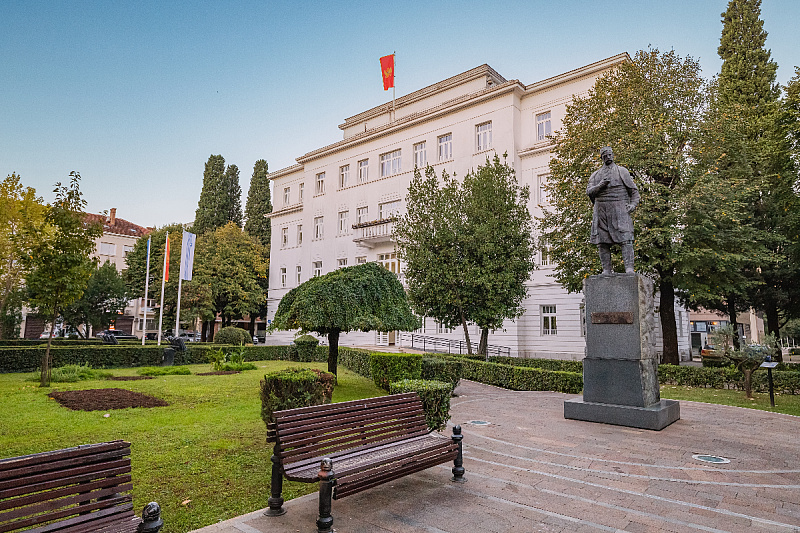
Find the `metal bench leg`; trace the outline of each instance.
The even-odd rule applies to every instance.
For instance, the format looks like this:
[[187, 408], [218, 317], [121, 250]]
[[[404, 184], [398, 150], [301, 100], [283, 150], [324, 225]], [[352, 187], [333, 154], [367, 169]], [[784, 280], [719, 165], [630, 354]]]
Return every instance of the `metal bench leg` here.
[[318, 476], [320, 481], [319, 496], [319, 515], [316, 523], [318, 533], [329, 533], [333, 531], [333, 517], [331, 516], [333, 487], [336, 483], [335, 476], [333, 469], [332, 459], [326, 458], [321, 461], [320, 469]]
[[464, 476], [465, 470], [463, 467], [463, 451], [462, 444], [463, 436], [461, 433], [462, 429], [460, 425], [453, 426], [452, 440], [458, 445], [458, 452], [454, 462], [454, 466], [452, 469], [453, 476], [450, 481], [461, 483], [468, 481]]
[[281, 516], [287, 512], [283, 506], [284, 500], [282, 497], [283, 471], [280, 459], [277, 454], [273, 454], [271, 458], [272, 463], [271, 484], [271, 496], [268, 500], [269, 509], [263, 513], [267, 516]]

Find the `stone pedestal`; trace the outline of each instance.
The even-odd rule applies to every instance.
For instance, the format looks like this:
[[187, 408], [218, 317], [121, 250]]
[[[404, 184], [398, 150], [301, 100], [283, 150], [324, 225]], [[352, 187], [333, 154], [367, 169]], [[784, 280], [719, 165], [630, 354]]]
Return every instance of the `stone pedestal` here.
[[653, 316], [652, 281], [636, 274], [613, 274], [588, 277], [584, 284], [586, 323], [586, 356], [583, 363], [584, 387], [583, 398], [566, 401], [564, 405], [564, 418], [656, 430], [660, 430], [680, 418], [680, 407], [677, 401], [660, 399], [657, 371], [658, 362], [652, 339]]

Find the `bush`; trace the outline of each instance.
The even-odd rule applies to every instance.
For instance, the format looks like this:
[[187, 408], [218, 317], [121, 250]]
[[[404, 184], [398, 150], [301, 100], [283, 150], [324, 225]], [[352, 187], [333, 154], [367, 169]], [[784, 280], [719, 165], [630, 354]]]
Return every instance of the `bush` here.
[[245, 355], [244, 347], [240, 346], [241, 347], [224, 350], [226, 349], [221, 348], [211, 351], [208, 355], [209, 361], [211, 362], [213, 371], [237, 371], [252, 370], [257, 368], [253, 363], [244, 363]]
[[457, 387], [462, 375], [462, 362], [454, 358], [425, 357], [422, 359], [421, 374], [421, 378], [425, 380], [432, 380], [450, 383], [453, 390]]
[[440, 381], [416, 379], [407, 379], [390, 383], [391, 394], [415, 392], [420, 396], [425, 413], [426, 423], [429, 429], [439, 431], [445, 428], [450, 416], [450, 397], [453, 391], [450, 383]]
[[[161, 364], [164, 346], [131, 346], [91, 345], [89, 346], [51, 347], [52, 367], [56, 368], [70, 364], [86, 365], [92, 368], [129, 367], [142, 366], [156, 366]], [[46, 348], [32, 347], [9, 347], [0, 349], [0, 373], [21, 372], [29, 372], [37, 370]]]
[[188, 367], [182, 366], [169, 366], [167, 367], [143, 367], [137, 370], [137, 374], [144, 376], [153, 376], [176, 375], [191, 375], [191, 371]]
[[372, 378], [370, 360], [371, 352], [366, 350], [343, 347], [339, 347], [339, 354], [338, 363], [348, 369], [360, 375], [368, 378]]
[[[76, 382], [86, 380], [94, 380], [105, 379], [113, 375], [111, 373], [99, 371], [91, 368], [87, 365], [71, 364], [51, 369], [51, 382], [63, 383], [68, 382]], [[40, 381], [41, 375], [37, 372], [28, 380], [33, 381]]]
[[220, 329], [214, 337], [213, 342], [215, 344], [235, 345], [239, 346], [247, 344], [252, 344], [252, 338], [249, 333], [249, 332], [241, 328], [233, 326], [228, 326]]
[[372, 353], [370, 356], [370, 369], [373, 380], [377, 386], [384, 390], [388, 391], [390, 383], [400, 381], [404, 379], [420, 379], [421, 375], [421, 363], [423, 356], [419, 354], [387, 353]]
[[260, 383], [260, 393], [262, 405], [261, 416], [267, 426], [272, 420], [272, 415], [276, 411], [330, 403], [332, 396], [334, 375], [324, 372], [298, 368], [291, 368], [268, 373]]
[[302, 335], [294, 340], [296, 355], [296, 360], [300, 362], [310, 362], [314, 360], [316, 349], [319, 344], [319, 340], [310, 335]]

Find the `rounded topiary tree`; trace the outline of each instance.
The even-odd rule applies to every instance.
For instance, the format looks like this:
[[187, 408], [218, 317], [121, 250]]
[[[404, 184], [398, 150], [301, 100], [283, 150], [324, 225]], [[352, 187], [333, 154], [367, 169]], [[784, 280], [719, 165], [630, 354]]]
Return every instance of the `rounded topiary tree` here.
[[241, 328], [233, 326], [227, 326], [219, 330], [214, 337], [213, 342], [216, 344], [243, 345], [252, 343], [252, 338], [249, 333], [249, 332]]

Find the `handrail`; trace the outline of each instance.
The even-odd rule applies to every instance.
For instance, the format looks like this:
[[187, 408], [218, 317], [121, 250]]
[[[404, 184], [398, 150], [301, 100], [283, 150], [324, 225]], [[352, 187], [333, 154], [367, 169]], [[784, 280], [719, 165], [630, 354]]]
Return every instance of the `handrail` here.
[[[468, 354], [467, 343], [461, 340], [433, 337], [411, 333], [411, 348], [421, 349], [423, 351], [428, 351], [440, 353], [459, 354]], [[511, 352], [510, 348], [505, 346], [487, 345], [487, 355], [502, 356], [510, 356]], [[402, 339], [405, 345], [409, 334], [403, 334]]]

